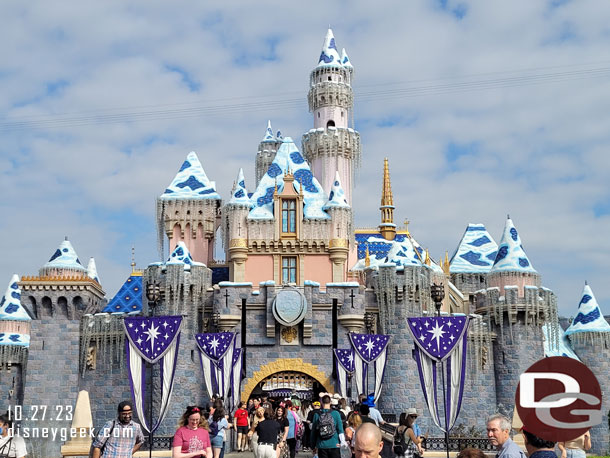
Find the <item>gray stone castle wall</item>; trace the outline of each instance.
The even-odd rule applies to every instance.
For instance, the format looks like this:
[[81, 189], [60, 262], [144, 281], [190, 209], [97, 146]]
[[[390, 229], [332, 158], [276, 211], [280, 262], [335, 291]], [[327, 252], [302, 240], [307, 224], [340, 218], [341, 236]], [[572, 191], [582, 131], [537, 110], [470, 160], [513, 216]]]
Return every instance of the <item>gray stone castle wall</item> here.
[[20, 364], [15, 364], [8, 368], [4, 367], [0, 372], [0, 404], [2, 407], [0, 413], [4, 413], [9, 406], [23, 405], [24, 386], [23, 369]]

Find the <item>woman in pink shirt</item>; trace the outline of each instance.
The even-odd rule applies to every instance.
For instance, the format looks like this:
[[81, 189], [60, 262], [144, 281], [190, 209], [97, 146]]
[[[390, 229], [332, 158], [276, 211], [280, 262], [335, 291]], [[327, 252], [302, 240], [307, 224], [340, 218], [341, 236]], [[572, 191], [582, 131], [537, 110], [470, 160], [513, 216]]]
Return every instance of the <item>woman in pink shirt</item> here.
[[195, 406], [189, 406], [179, 421], [179, 427], [174, 436], [172, 444], [172, 458], [211, 458], [213, 457], [210, 439], [208, 431], [208, 423], [202, 415], [201, 407]]

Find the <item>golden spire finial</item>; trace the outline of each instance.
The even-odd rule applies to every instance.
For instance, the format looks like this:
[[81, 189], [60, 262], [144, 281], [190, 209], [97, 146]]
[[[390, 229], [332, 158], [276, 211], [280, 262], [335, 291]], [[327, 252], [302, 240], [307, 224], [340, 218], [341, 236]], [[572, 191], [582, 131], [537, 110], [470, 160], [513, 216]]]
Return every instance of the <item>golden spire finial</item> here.
[[443, 266], [443, 270], [446, 275], [449, 275], [450, 271], [450, 264], [448, 255], [448, 251], [447, 250], [445, 254], [445, 258], [442, 268]]
[[132, 245], [132, 250], [131, 248], [132, 254], [132, 262], [131, 260], [132, 273], [136, 271], [135, 266], [136, 268], [135, 255], [135, 247], [136, 246]]
[[365, 262], [365, 267], [369, 267], [370, 265], [370, 257], [368, 243], [366, 247]]
[[410, 235], [409, 229], [408, 227], [410, 223], [411, 222], [407, 219], [405, 219], [404, 222], [406, 235]]
[[381, 220], [380, 231], [383, 237], [387, 240], [394, 240], [396, 233], [396, 225], [394, 224], [393, 215], [394, 208], [389, 169], [388, 159], [384, 157], [383, 184], [380, 209], [381, 211]]
[[426, 248], [425, 255], [426, 253], [425, 260], [425, 264], [429, 266], [430, 264], [431, 266], [431, 261], [428, 248], [427, 250]]

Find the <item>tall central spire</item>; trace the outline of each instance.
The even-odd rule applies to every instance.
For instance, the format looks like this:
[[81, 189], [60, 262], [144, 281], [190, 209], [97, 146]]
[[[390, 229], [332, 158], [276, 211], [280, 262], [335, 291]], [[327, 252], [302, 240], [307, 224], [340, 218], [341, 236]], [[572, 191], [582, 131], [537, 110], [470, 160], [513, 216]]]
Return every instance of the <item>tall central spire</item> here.
[[393, 220], [393, 213], [394, 209], [393, 200], [393, 196], [391, 188], [391, 184], [388, 160], [386, 157], [384, 160], [383, 183], [380, 211], [381, 209], [381, 223], [379, 227], [382, 235], [386, 240], [394, 240], [396, 233], [396, 225]]

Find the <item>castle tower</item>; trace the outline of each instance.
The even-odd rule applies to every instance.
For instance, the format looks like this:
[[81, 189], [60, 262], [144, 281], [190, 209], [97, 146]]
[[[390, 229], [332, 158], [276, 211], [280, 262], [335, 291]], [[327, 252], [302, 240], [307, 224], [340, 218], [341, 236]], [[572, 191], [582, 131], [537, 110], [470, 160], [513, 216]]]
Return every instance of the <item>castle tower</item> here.
[[22, 304], [27, 307], [37, 319], [54, 318], [60, 318], [72, 320], [80, 319], [84, 313], [95, 313], [101, 310], [105, 304], [105, 294], [97, 278], [97, 271], [94, 263], [89, 262], [90, 272], [95, 278], [90, 277], [87, 269], [82, 265], [77, 254], [72, 245], [66, 238], [59, 246], [47, 263], [40, 268], [38, 276], [23, 276], [20, 282], [22, 293]]
[[255, 185], [258, 186], [258, 184], [275, 158], [276, 153], [282, 142], [281, 134], [278, 130], [277, 135], [274, 135], [270, 119], [269, 121], [263, 139], [259, 144], [258, 150], [255, 163]]
[[[495, 372], [497, 405], [501, 405], [508, 411], [513, 410], [516, 389], [520, 374], [537, 361], [544, 357], [544, 350], [542, 326], [546, 321], [557, 327], [557, 315], [556, 296], [549, 289], [540, 287], [540, 276], [533, 268], [523, 249], [519, 235], [511, 219], [508, 218], [495, 260], [488, 276], [488, 288], [477, 292], [475, 296], [476, 313], [483, 315], [491, 332], [496, 334], [492, 347]], [[557, 331], [551, 333], [558, 336]]]
[[467, 312], [473, 311], [474, 295], [476, 291], [487, 288], [487, 275], [491, 269], [495, 260], [498, 248], [497, 244], [488, 232], [483, 224], [468, 224], [468, 225], [450, 261], [450, 268], [451, 282], [463, 293], [465, 302], [468, 305]]
[[323, 208], [331, 217], [332, 223], [329, 247], [330, 258], [333, 264], [332, 269], [332, 282], [344, 282], [346, 278], [346, 265], [348, 254], [348, 240], [352, 231], [352, 210], [346, 199], [344, 190], [341, 185], [340, 177], [337, 171], [335, 177], [329, 197], [328, 201]]
[[339, 55], [331, 28], [325, 38], [318, 64], [310, 73], [310, 89], [308, 95], [309, 109], [314, 115], [314, 128], [302, 136], [302, 148], [304, 156], [311, 165], [313, 174], [320, 180], [324, 190], [330, 190], [334, 179], [335, 171], [339, 171], [339, 175], [345, 191], [347, 203], [351, 205], [354, 171], [359, 166], [361, 154], [360, 134], [354, 130], [349, 121], [353, 114], [353, 93], [352, 89], [353, 67], [344, 49]]
[[383, 237], [387, 240], [394, 240], [396, 233], [396, 224], [394, 224], [393, 213], [395, 208], [393, 202], [393, 196], [391, 188], [391, 184], [389, 170], [388, 159], [384, 158], [383, 184], [380, 209], [381, 211], [381, 224], [379, 225], [379, 229]]
[[214, 243], [216, 231], [220, 224], [220, 213], [221, 197], [216, 191], [214, 182], [209, 180], [195, 152], [191, 152], [170, 185], [157, 200], [157, 225], [160, 254], [163, 256], [164, 234], [169, 240], [169, 251], [173, 252], [179, 241], [184, 241], [195, 261], [210, 264], [214, 259]]
[[248, 238], [247, 217], [249, 212], [252, 207], [245, 184], [243, 171], [240, 167], [236, 184], [233, 190], [231, 198], [223, 210], [223, 216], [226, 220], [223, 224], [225, 231], [225, 246], [228, 247], [229, 279], [234, 282], [244, 282], [246, 276], [245, 267], [245, 263], [248, 257]]
[[578, 308], [578, 313], [565, 332], [569, 339], [572, 347], [582, 361], [594, 374], [600, 384], [603, 395], [602, 413], [603, 417], [601, 424], [593, 427], [591, 431], [592, 446], [591, 453], [600, 454], [607, 450], [607, 446], [610, 439], [608, 420], [610, 385], [610, 380], [608, 376], [610, 372], [610, 362], [608, 356], [610, 352], [610, 326], [603, 315], [590, 286], [586, 282]]

